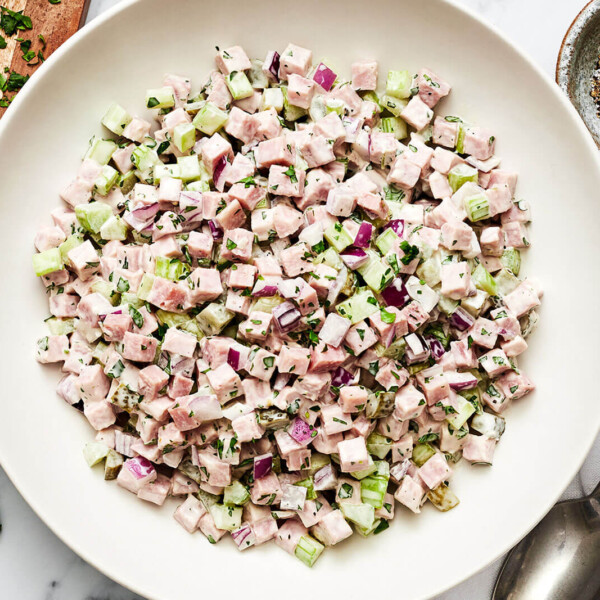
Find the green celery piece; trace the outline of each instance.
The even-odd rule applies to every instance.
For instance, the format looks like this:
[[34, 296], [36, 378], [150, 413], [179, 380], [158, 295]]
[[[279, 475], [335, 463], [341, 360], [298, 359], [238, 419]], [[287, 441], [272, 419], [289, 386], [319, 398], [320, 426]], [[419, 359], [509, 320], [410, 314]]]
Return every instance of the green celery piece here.
[[121, 135], [126, 126], [131, 122], [132, 118], [130, 114], [121, 106], [118, 104], [114, 103], [110, 105], [102, 119], [101, 122], [108, 130], [117, 135]]
[[353, 239], [340, 223], [335, 223], [326, 229], [323, 234], [328, 243], [338, 252], [342, 251], [353, 243]]
[[109, 205], [99, 202], [95, 202], [87, 204], [80, 204], [75, 207], [75, 211], [77, 218], [82, 226], [88, 231], [94, 233], [99, 233], [102, 226], [112, 215], [112, 210]]
[[455, 192], [467, 182], [471, 182], [478, 183], [478, 173], [477, 169], [465, 164], [459, 164], [451, 169], [448, 174], [448, 182], [453, 192]]
[[34, 271], [36, 276], [43, 276], [62, 269], [63, 267], [63, 260], [59, 248], [52, 248], [33, 255], [32, 259]]
[[418, 443], [414, 446], [413, 450], [412, 461], [419, 467], [420, 467], [435, 454], [435, 450], [430, 444], [426, 443]]
[[206, 102], [202, 108], [197, 113], [192, 122], [195, 128], [204, 133], [211, 136], [224, 126], [228, 118], [228, 113], [220, 109], [213, 102]]
[[308, 566], [312, 567], [323, 551], [325, 547], [322, 544], [312, 537], [308, 535], [305, 535], [300, 537], [295, 549], [294, 553], [296, 557]]
[[494, 279], [481, 263], [476, 267], [471, 276], [472, 280], [476, 287], [485, 291], [492, 296], [496, 296], [498, 292], [496, 283]]
[[386, 84], [386, 95], [392, 96], [396, 98], [405, 99], [410, 97], [413, 79], [409, 71], [405, 70], [401, 71], [392, 71], [394, 70], [388, 72]]

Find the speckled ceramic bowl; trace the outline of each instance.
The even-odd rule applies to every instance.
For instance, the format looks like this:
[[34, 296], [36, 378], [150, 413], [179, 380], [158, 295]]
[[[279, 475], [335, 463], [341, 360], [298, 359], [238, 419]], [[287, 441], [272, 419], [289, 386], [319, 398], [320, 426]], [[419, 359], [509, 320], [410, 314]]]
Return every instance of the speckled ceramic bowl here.
[[598, 68], [598, 62], [600, 51], [600, 0], [592, 0], [581, 11], [571, 25], [564, 38], [558, 57], [556, 69], [556, 81], [569, 97], [588, 128], [596, 143], [600, 147], [600, 118], [599, 113], [600, 97], [597, 104], [591, 95], [594, 73]]

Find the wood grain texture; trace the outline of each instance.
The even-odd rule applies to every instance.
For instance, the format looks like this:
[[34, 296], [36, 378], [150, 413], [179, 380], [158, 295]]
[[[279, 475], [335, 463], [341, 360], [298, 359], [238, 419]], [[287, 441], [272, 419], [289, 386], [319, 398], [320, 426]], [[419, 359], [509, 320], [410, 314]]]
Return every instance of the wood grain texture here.
[[[90, 0], [64, 0], [59, 4], [52, 4], [47, 0], [0, 0], [0, 5], [15, 11], [22, 11], [32, 19], [33, 29], [19, 32], [10, 38], [1, 33], [7, 41], [7, 48], [0, 50], [0, 72], [4, 72], [5, 67], [22, 75], [32, 75], [41, 64], [29, 65], [22, 59], [22, 53], [15, 38], [19, 37], [32, 40], [31, 49], [36, 53], [43, 48], [38, 37], [41, 33], [45, 39], [46, 47], [43, 53], [45, 59], [49, 56], [84, 24]], [[0, 108], [0, 117], [7, 110]]]

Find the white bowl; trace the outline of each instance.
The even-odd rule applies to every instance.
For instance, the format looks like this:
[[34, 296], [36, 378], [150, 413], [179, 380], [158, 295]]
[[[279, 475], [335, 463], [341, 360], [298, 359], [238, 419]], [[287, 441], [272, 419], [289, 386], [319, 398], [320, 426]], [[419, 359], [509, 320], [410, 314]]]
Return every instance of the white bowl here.
[[[200, 596], [257, 599], [283, 594], [296, 598], [330, 593], [338, 598], [362, 598], [394, 592], [404, 600], [425, 599], [467, 578], [511, 547], [546, 513], [581, 465], [600, 426], [597, 380], [598, 300], [598, 227], [595, 219], [600, 173], [597, 150], [580, 120], [558, 89], [508, 41], [466, 11], [444, 1], [386, 0], [374, 5], [359, 0], [290, 2], [211, 0], [146, 0], [120, 5], [88, 26], [58, 50], [20, 94], [0, 124], [0, 176], [2, 281], [0, 379], [3, 383], [0, 458], [7, 473], [34, 510], [73, 549], [94, 566], [127, 587], [152, 599], [171, 600]], [[53, 393], [58, 373], [33, 361], [35, 341], [45, 330], [42, 320], [48, 315], [45, 296], [31, 269], [32, 240], [38, 225], [49, 221], [49, 211], [59, 203], [58, 191], [71, 179], [92, 134], [101, 132], [98, 120], [113, 99], [134, 110], [141, 109], [145, 88], [160, 85], [164, 73], [172, 71], [191, 76], [197, 86], [212, 66], [215, 47], [242, 44], [251, 55], [262, 57], [271, 48], [283, 48], [289, 40], [314, 50], [315, 58], [328, 57], [347, 75], [351, 61], [363, 57], [378, 58], [382, 75], [391, 67], [415, 70], [427, 65], [455, 87], [441, 109], [444, 114], [457, 114], [492, 129], [504, 167], [519, 170], [518, 196], [531, 201], [535, 220], [530, 232], [533, 242], [524, 271], [541, 279], [546, 290], [540, 326], [521, 365], [537, 384], [537, 392], [517, 402], [507, 413], [508, 427], [497, 451], [493, 468], [460, 466], [452, 484], [462, 504], [443, 515], [430, 506], [418, 517], [399, 506], [390, 530], [365, 540], [358, 537], [326, 552], [312, 570], [271, 544], [239, 554], [229, 539], [212, 547], [201, 534], [189, 535], [172, 519], [174, 501], [159, 509], [136, 498], [85, 465], [81, 448], [94, 434], [81, 416]]]

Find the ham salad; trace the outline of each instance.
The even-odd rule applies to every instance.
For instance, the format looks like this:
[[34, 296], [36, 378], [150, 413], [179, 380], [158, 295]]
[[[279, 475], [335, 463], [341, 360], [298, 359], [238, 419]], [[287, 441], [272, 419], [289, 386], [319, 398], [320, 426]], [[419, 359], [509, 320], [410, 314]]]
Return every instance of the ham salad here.
[[173, 517], [188, 533], [199, 531], [213, 544], [229, 533], [239, 551], [271, 541], [311, 567], [324, 550], [353, 535], [381, 534], [397, 510], [419, 513], [427, 501], [443, 512], [460, 503], [449, 483], [458, 461], [489, 466], [505, 427], [504, 410], [535, 388], [517, 362], [536, 323], [542, 290], [536, 280], [520, 277], [521, 252], [529, 246], [530, 207], [516, 196], [517, 173], [500, 168], [494, 132], [442, 109], [452, 86], [430, 69], [389, 71], [382, 78], [375, 60], [356, 61], [347, 80], [330, 63], [313, 61], [312, 51], [290, 43], [282, 52], [269, 51], [264, 60], [251, 60], [240, 46], [216, 50], [215, 67], [198, 90], [186, 76], [167, 74], [161, 87], [147, 90], [141, 117], [114, 103], [101, 118], [104, 134], [93, 137], [76, 174], [60, 195], [63, 202], [35, 237], [34, 271], [45, 287], [49, 303], [48, 330], [36, 344], [39, 363], [60, 363], [63, 374], [57, 394], [82, 413], [97, 434], [82, 451], [89, 466], [103, 464], [104, 477], [145, 501], [161, 506], [171, 496], [179, 501]]

